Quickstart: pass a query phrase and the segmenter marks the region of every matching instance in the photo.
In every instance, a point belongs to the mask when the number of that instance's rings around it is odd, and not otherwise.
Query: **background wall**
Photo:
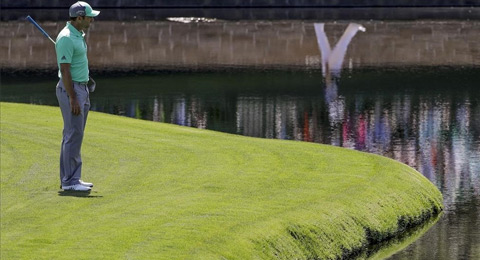
[[[200,23],[158,22],[119,22],[101,21],[93,23],[87,34],[89,62],[92,69],[106,70],[111,69],[136,70],[169,67],[203,68],[210,67],[249,66],[265,68],[280,67],[319,68],[320,62],[320,52],[317,45],[313,23],[301,21],[249,21]],[[351,42],[344,60],[344,67],[415,65],[480,65],[480,21],[417,21],[411,22],[393,21],[389,22],[377,21],[361,22],[367,32],[358,32]],[[28,22],[0,23],[0,65],[4,68],[19,69],[56,68],[56,60],[53,44]],[[324,26],[332,49],[347,27],[348,22],[330,22]],[[65,26],[65,22],[43,22],[42,26],[54,39],[59,31]]]

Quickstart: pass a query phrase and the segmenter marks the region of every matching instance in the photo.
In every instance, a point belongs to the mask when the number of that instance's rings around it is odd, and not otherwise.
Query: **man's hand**
[[[71,110],[71,112],[75,115],[79,115],[81,113],[81,109],[78,101],[76,97],[69,97],[70,104]]]
[[[63,84],[68,95],[70,104],[71,111],[74,115],[78,115],[82,112],[81,111],[80,105],[77,98],[76,99],[76,94],[74,90],[74,84],[72,80],[70,69],[71,64],[67,63],[61,63],[60,66]]]
[[[94,92],[96,87],[96,83],[92,77],[89,77],[88,88],[89,88],[89,92]]]

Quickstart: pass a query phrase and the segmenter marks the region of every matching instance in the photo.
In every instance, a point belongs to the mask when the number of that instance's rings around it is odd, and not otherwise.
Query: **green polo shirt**
[[[71,63],[71,70],[72,80],[76,82],[84,82],[88,81],[89,77],[88,61],[87,56],[87,46],[84,37],[85,34],[83,32],[79,32],[74,26],[67,22],[67,24],[57,37],[55,46],[56,50],[57,60],[59,70],[58,74],[59,78],[62,78],[60,67],[61,63]]]

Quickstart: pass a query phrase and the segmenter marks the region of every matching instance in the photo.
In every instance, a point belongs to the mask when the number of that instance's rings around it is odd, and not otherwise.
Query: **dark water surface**
[[[416,67],[343,70],[341,78],[325,78],[320,71],[231,71],[227,72],[159,74],[139,76],[97,77],[97,91],[91,94],[91,110],[136,118],[176,124],[256,137],[286,139],[329,144],[387,156],[411,166],[418,170],[440,189],[444,196],[445,214],[424,236],[390,259],[480,259],[480,96],[478,67]],[[55,91],[56,77],[37,80],[2,77],[1,101],[56,105]]]

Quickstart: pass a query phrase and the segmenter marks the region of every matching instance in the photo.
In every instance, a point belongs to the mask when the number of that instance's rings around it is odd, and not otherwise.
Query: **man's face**
[[[90,25],[94,20],[94,19],[95,18],[86,16],[84,17],[79,17],[79,21],[82,28],[84,28],[81,30],[85,30],[88,29]]]

